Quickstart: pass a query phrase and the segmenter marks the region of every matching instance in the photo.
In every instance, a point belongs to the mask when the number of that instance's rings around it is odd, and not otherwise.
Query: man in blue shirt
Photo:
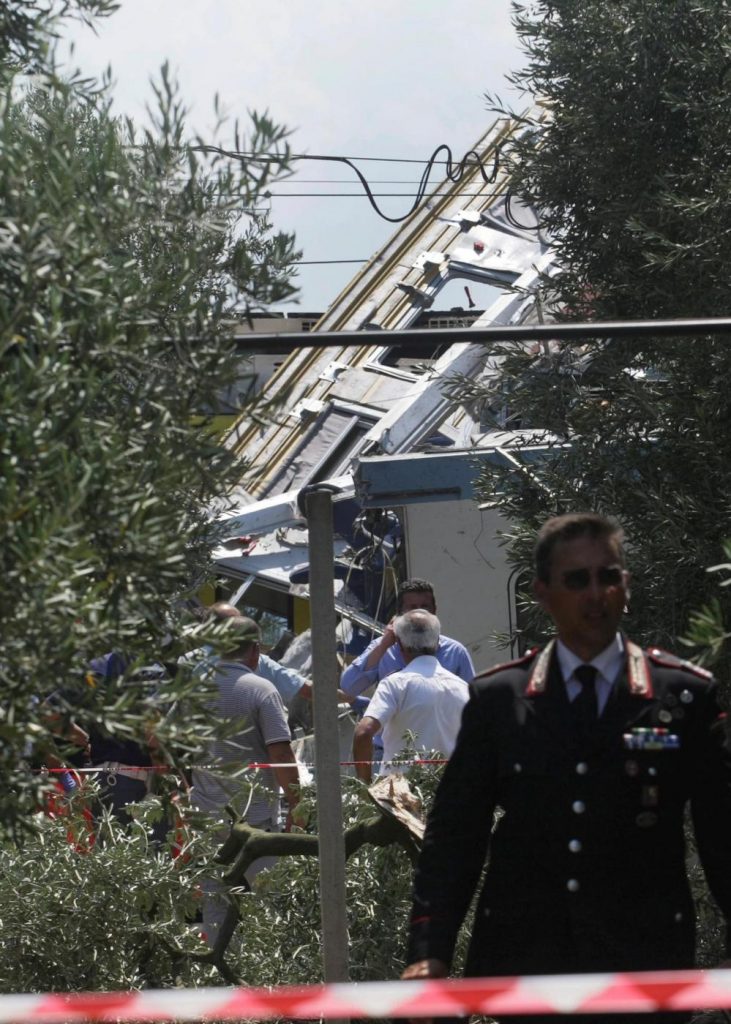
[[[341,678],[341,688],[352,700],[386,677],[405,668],[405,660],[393,629],[393,619],[381,637],[374,639],[362,654],[357,657],[344,671]],[[429,581],[414,578],[406,581],[400,585],[398,593],[397,612],[399,616],[415,610],[424,610],[436,615],[436,604],[433,585]],[[469,683],[474,678],[475,672],[469,653],[460,642],[440,634],[436,657],[441,666]]]

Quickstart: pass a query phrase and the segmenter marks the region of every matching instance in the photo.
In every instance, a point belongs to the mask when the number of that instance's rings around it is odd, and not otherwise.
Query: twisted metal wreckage
[[[540,281],[555,271],[553,253],[532,212],[511,196],[509,171],[502,157],[516,133],[528,130],[524,123],[501,118],[479,141],[460,181],[442,180],[336,299],[313,328],[314,332],[368,330],[373,339],[315,350],[295,348],[264,387],[262,398],[279,412],[265,425],[241,415],[225,442],[248,461],[247,474],[234,497],[234,507],[221,517],[222,540],[214,555],[216,571],[231,581],[233,601],[278,615],[296,635],[309,627],[308,531],[300,493],[314,483],[329,485],[333,491],[335,573],[339,652],[343,659],[358,653],[392,616],[397,581],[406,577],[427,577],[435,585],[444,632],[459,637],[481,669],[505,656],[488,643],[495,633],[509,633],[515,621],[515,583],[498,542],[499,514],[475,504],[472,485],[475,456],[508,458],[517,435],[510,425],[508,407],[490,409],[490,418],[445,396],[444,384],[451,376],[498,379],[499,360],[486,359],[484,346],[451,339],[449,328],[538,323],[535,295]],[[458,278],[493,285],[495,300],[484,312],[429,313],[443,287]],[[448,328],[418,345],[389,344],[388,332],[421,325]]]

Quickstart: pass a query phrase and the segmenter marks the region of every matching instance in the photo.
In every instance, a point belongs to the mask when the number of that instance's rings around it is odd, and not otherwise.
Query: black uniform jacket
[[[582,745],[574,738],[569,720],[569,701],[552,644],[515,662],[481,674],[473,682],[457,745],[439,786],[416,875],[408,962],[434,957],[450,965],[456,936],[488,856],[485,878],[477,907],[466,971],[471,976],[680,968],[694,965],[694,916],[684,863],[684,810],[689,800],[700,854],[711,889],[727,920],[731,915],[731,763],[725,718],[716,702],[716,685],[709,674],[660,651],[644,651],[625,639],[627,662],[591,737]]]

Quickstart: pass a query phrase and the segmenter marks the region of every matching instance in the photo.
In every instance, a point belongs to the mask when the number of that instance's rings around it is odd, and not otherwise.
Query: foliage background
[[[137,664],[161,658],[174,665],[188,596],[207,563],[211,539],[210,509],[241,476],[242,467],[205,427],[207,412],[238,373],[232,326],[246,311],[293,294],[287,270],[295,254],[291,236],[273,232],[259,202],[272,180],[288,171],[287,132],[266,116],[253,114],[246,130],[221,122],[212,140],[188,138],[184,105],[165,67],[154,89],[149,126],[141,129],[111,117],[108,81],[62,80],[55,69],[52,42],[66,14],[89,18],[110,13],[116,5],[105,0],[75,0],[68,3],[5,3],[0,20],[0,430],[0,627],[4,640],[0,671],[4,700],[0,715],[0,827],[13,831],[27,819],[38,798],[34,779],[20,763],[40,764],[75,711],[74,702],[60,703],[61,722],[49,723],[45,697],[66,687],[86,694],[81,726],[93,719],[121,735],[141,737],[160,709],[123,684],[89,692],[84,680],[89,659],[112,650],[123,651]],[[175,725],[176,740],[190,756],[205,743],[206,726],[192,704],[188,720]],[[249,163],[231,162],[210,148],[224,133],[253,155]],[[191,702],[196,688],[181,675],[160,698],[165,708],[184,694]]]
[[[558,321],[723,316],[728,314],[731,237],[729,226],[731,116],[728,105],[731,18],[727,0],[537,0],[513,5],[526,60],[524,68],[512,76],[513,83],[551,108],[551,120],[542,132],[526,117],[526,129],[510,154],[513,190],[538,211],[543,228],[552,234],[561,272],[542,286],[542,309]],[[709,628],[692,631],[696,646],[710,642],[729,612],[729,591],[718,592],[706,569],[719,561],[729,532],[731,412],[728,384],[731,355],[727,336],[612,340],[576,346],[554,342],[533,349],[504,345],[502,374],[494,386],[459,382],[461,396],[488,409],[509,399],[519,470],[486,469],[481,480],[481,497],[502,509],[511,525],[505,538],[516,566],[530,567],[532,537],[549,514],[592,508],[615,516],[625,528],[634,583],[626,629],[640,641],[673,648],[687,630],[690,613],[714,600]],[[525,593],[522,622],[526,641],[541,637],[547,628]],[[725,646],[717,644],[712,653],[721,679],[731,678]],[[546,451],[536,460],[528,448],[537,444]]]
[[[214,967],[195,959],[207,950],[193,919],[198,905],[197,888],[205,875],[226,869],[210,865],[216,842],[200,820],[188,833],[182,856],[173,861],[167,849],[155,854],[148,842],[144,819],[157,813],[154,803],[139,806],[137,823],[127,832],[111,819],[104,824],[101,840],[89,851],[67,842],[68,819],[39,818],[37,834],[27,837],[22,847],[8,845],[2,850],[4,868],[0,881],[0,992],[104,990],[221,984],[225,981]],[[316,857],[286,857],[257,877],[254,891],[235,894],[242,919],[227,952],[225,961],[242,983],[250,985],[308,984],[322,979],[318,862]],[[396,979],[405,965],[405,927],[410,907],[412,867],[401,847],[363,848],[346,863],[346,885],[352,980]],[[374,816],[374,809],[360,782],[345,778],[344,828]],[[426,767],[410,769],[410,779],[428,808],[441,769]],[[308,830],[317,830],[313,792],[304,795],[311,814]],[[457,959],[464,956],[464,932]]]

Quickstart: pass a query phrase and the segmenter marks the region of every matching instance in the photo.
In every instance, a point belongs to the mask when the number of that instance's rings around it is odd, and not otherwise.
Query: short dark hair
[[[611,540],[615,542],[621,566],[625,565],[625,558],[623,546],[624,536],[622,528],[614,521],[597,513],[584,512],[566,514],[548,519],[539,531],[534,551],[534,561],[536,578],[547,584],[550,580],[552,554],[556,544],[573,540],[582,537]]]
[[[403,604],[403,598],[406,593],[429,593],[436,604],[433,584],[425,579],[416,578],[412,578],[404,581],[399,585],[397,597],[397,610],[400,615]]]

